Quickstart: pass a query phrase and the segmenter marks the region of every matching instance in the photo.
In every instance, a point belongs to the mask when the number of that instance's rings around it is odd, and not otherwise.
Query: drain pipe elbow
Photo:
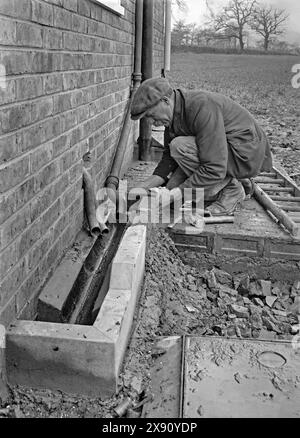
[[[84,200],[84,207],[88,223],[91,233],[101,233],[105,226],[105,224],[99,226],[96,216],[96,199],[92,179],[88,172],[84,167],[83,172],[83,178]]]

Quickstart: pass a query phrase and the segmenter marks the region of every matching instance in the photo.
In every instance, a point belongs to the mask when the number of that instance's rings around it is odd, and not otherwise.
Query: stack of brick
[[[109,10],[99,3],[89,0],[0,0],[0,86],[0,323],[6,325],[17,316],[24,319],[34,318],[36,297],[47,278],[56,266],[82,226],[83,212],[82,169],[84,164],[89,168],[97,188],[102,187],[109,172],[123,120],[129,93],[133,68],[135,0],[123,0],[124,15],[119,15]],[[159,74],[162,67],[163,19],[163,2],[155,2],[155,73]],[[124,170],[131,159],[133,140],[132,134],[125,159]]]

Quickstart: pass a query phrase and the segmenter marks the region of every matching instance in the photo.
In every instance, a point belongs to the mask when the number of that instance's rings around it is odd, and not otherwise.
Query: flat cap
[[[143,117],[146,112],[153,107],[158,104],[160,100],[164,97],[170,97],[173,91],[168,81],[164,78],[151,78],[143,82],[136,92],[132,102],[131,109],[131,117],[133,120],[137,120]]]

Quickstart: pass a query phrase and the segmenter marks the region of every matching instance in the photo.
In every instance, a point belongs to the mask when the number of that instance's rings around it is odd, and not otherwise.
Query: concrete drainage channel
[[[118,374],[131,330],[132,321],[144,274],[146,235],[146,226],[138,225],[124,231],[124,227],[112,227],[109,235],[102,238],[92,239],[81,233],[78,238],[46,285],[39,298],[37,320],[33,321],[20,320],[9,326],[6,335],[6,353],[7,371],[9,383],[35,388],[44,388],[63,391],[69,393],[105,398],[113,395],[116,390]]]
[[[298,261],[244,257],[234,257],[223,254],[208,254],[195,249],[195,237],[190,237],[191,247],[183,246],[181,240],[177,250],[172,239],[161,227],[137,225],[126,230],[114,228],[105,238],[86,245],[80,239],[63,261],[68,268],[58,267],[59,278],[73,271],[72,281],[66,277],[62,284],[54,275],[40,295],[39,317],[49,321],[19,321],[8,329],[6,336],[7,370],[10,383],[22,386],[57,389],[67,393],[106,398],[115,393],[122,364],[129,373],[142,380],[154,397],[144,404],[143,417],[212,416],[219,411],[218,400],[225,406],[229,398],[216,396],[214,404],[208,397],[210,391],[221,391],[221,381],[208,374],[213,370],[220,378],[225,362],[222,355],[211,355],[229,344],[234,358],[239,359],[233,352],[251,344],[252,351],[278,351],[287,361],[272,371],[259,374],[259,384],[262,389],[253,398],[250,393],[253,387],[244,375],[249,375],[249,366],[253,356],[233,363],[234,367],[224,369],[230,390],[228,394],[239,394],[237,400],[249,400],[250,404],[260,400],[262,408],[268,404],[266,415],[276,416],[271,398],[266,405],[264,397],[270,397],[271,391],[275,398],[285,404],[285,398],[279,397],[280,392],[285,391],[285,382],[289,385],[287,397],[296,403],[299,398],[299,349],[293,348],[292,327],[298,324],[300,285],[300,271]],[[202,408],[195,407],[193,394],[202,394],[201,383],[209,386]],[[204,375],[197,354],[205,347],[205,367],[208,373]],[[125,350],[133,328],[131,347],[127,357]],[[193,371],[192,380],[183,373],[192,367]],[[173,339],[177,346],[175,352],[169,351],[168,343],[173,349]],[[76,291],[81,291],[79,300],[75,301]],[[50,290],[60,290],[60,294],[51,294]],[[133,327],[134,313],[138,320]],[[141,290],[140,306],[137,306]],[[248,367],[244,374],[243,365]]]

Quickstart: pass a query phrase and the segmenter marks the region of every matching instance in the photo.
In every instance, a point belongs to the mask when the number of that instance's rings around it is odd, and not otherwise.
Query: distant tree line
[[[177,20],[172,31],[172,45],[178,47],[186,46],[231,49],[242,52],[251,47],[254,48],[249,42],[251,35],[256,34],[259,38],[255,47],[267,53],[269,50],[281,52],[293,52],[300,55],[300,45],[291,45],[284,41],[278,40],[278,36],[284,34],[285,30],[285,25],[289,17],[284,9],[278,9],[271,6],[259,3],[257,0],[229,0],[227,4],[217,12],[213,11],[208,2],[206,2],[209,12],[209,17],[205,26],[197,26],[197,23],[186,24],[184,20]]]

